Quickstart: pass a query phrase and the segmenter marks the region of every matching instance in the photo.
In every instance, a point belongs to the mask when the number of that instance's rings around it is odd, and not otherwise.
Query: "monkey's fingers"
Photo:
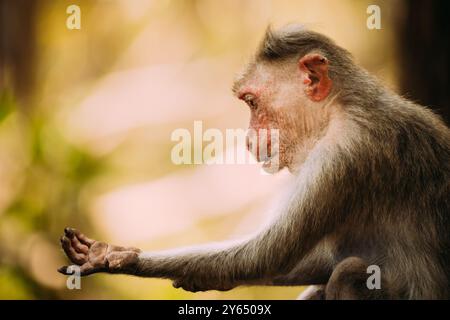
[[[80,271],[78,271],[80,276],[86,276],[94,273],[104,271],[94,267],[88,262],[89,263],[86,263],[81,266],[63,266],[56,270],[60,273],[66,275],[73,275],[77,273],[77,270],[73,267],[78,267]]]
[[[78,265],[81,265],[87,262],[87,257],[85,254],[77,252],[73,247],[70,239],[65,236],[64,236],[60,238],[61,245],[68,258],[74,263]]]
[[[57,271],[62,274],[64,275],[68,275],[69,274],[68,271],[67,272],[69,266],[63,266],[59,268],[58,267]]]
[[[64,230],[66,236],[71,239],[73,238],[77,238],[81,244],[86,245],[88,248],[96,242],[96,241],[87,237],[78,230],[73,228],[66,227]]]
[[[79,253],[88,254],[89,248],[87,245],[81,243],[78,238],[77,238],[73,232],[66,232],[66,237],[70,239],[71,243],[71,245],[75,250],[75,251]]]

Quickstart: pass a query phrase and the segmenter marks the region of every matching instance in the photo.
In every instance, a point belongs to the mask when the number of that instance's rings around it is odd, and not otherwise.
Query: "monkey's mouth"
[[[259,158],[259,162],[263,162],[262,163],[263,168],[273,167],[274,166],[278,166],[279,164],[279,153],[277,152],[272,153],[274,154],[261,156]]]

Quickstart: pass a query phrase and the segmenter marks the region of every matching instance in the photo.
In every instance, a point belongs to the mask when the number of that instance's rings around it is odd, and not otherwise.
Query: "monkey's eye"
[[[243,99],[248,106],[253,110],[255,110],[257,108],[256,97],[251,94],[245,94],[242,99]]]

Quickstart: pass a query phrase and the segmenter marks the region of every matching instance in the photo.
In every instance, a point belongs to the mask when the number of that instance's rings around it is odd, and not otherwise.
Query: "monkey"
[[[310,286],[302,295],[304,299],[449,299],[450,292],[450,130],[436,113],[397,94],[355,62],[351,54],[326,36],[297,25],[276,29],[268,28],[256,52],[244,70],[236,79],[232,87],[234,95],[250,107],[250,129],[279,129],[279,139],[274,146],[269,138],[265,140],[271,156],[257,159],[265,164],[276,153],[280,170],[285,168],[292,173],[293,181],[285,200],[279,204],[276,219],[258,233],[245,239],[212,247],[207,245],[156,252],[144,252],[139,249],[115,246],[88,238],[76,229],[66,228],[61,239],[62,248],[72,263],[80,266],[81,276],[102,272],[171,279],[174,287],[190,291],[229,290],[242,285],[293,286]],[[371,264],[380,267],[380,287],[374,289],[367,286],[368,268]],[[67,275],[67,265],[57,271]],[[246,145],[254,153],[251,140]]]

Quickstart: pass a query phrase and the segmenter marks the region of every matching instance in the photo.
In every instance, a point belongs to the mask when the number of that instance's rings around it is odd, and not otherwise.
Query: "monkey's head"
[[[278,170],[287,167],[292,171],[301,163],[305,154],[314,144],[327,127],[336,90],[332,73],[336,70],[333,66],[334,50],[341,50],[345,59],[349,55],[346,51],[335,45],[331,40],[320,34],[306,30],[301,27],[288,27],[274,32],[268,29],[255,57],[236,80],[233,86],[233,93],[248,105],[251,114],[247,139],[247,147],[254,155],[258,161],[264,162],[264,166],[268,166],[272,158],[278,157]],[[278,139],[274,139],[270,133],[271,129],[278,129]]]

